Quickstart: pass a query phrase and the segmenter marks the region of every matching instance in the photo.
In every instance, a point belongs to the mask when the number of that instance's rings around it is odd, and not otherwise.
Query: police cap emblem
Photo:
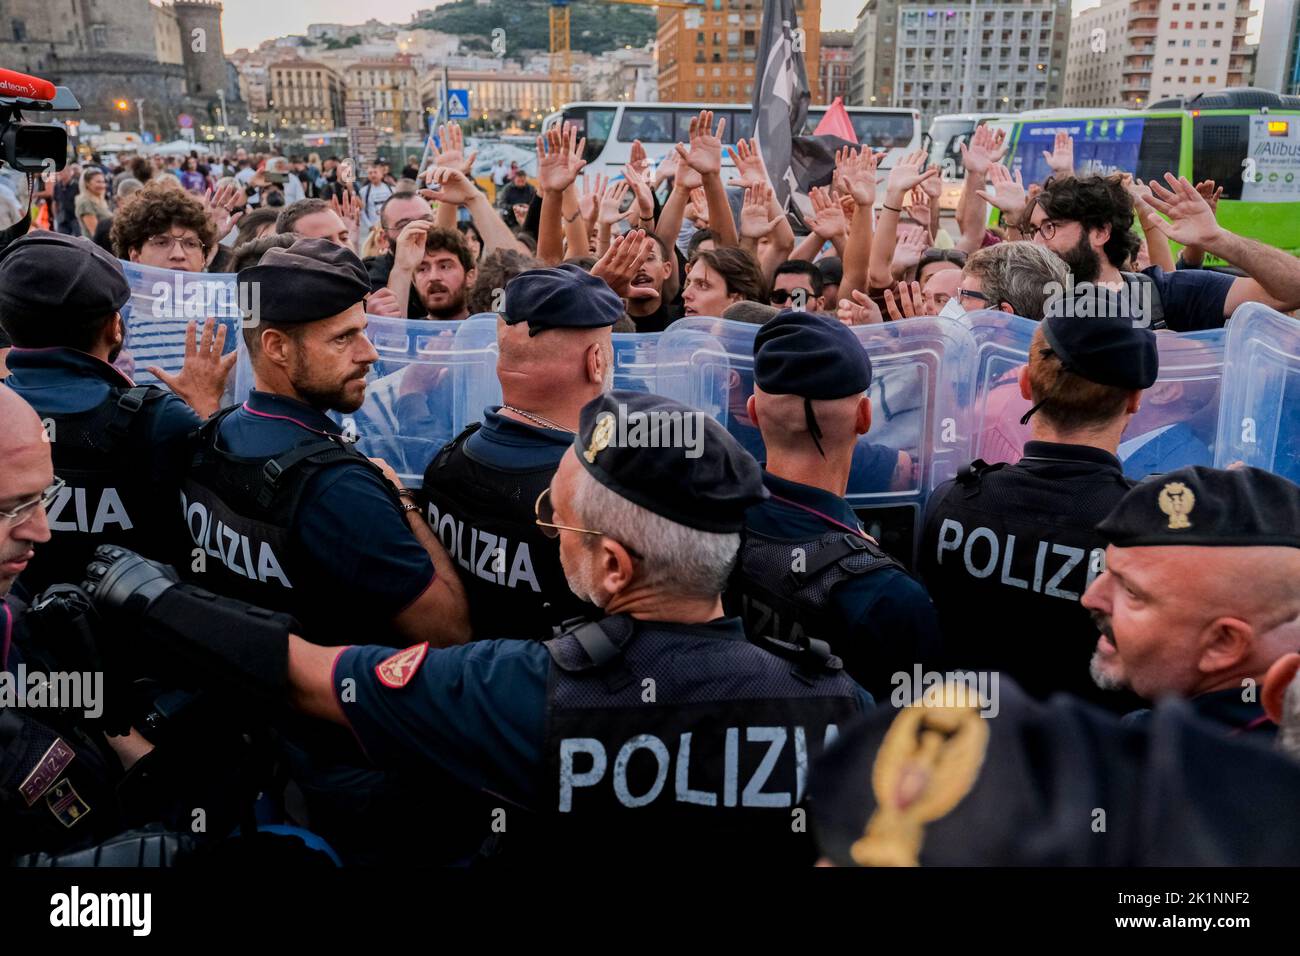
[[[1195,496],[1191,489],[1181,482],[1171,482],[1164,485],[1158,496],[1158,504],[1162,512],[1169,517],[1168,530],[1188,529],[1192,526],[1187,517],[1195,506]]]
[[[593,429],[590,441],[584,455],[588,463],[594,463],[596,454],[609,446],[613,436],[615,424],[613,414],[605,413],[599,417]]]

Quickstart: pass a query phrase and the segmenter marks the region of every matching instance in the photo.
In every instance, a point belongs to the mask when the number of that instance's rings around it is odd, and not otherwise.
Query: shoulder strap
[[[615,693],[636,681],[624,659],[625,648],[635,638],[636,628],[632,619],[623,615],[616,615],[597,621],[584,623],[565,631],[546,645],[553,661],[563,670],[571,672],[594,670],[602,673],[604,683],[609,693]],[[572,637],[586,655],[587,663],[561,660],[558,644],[566,637]]]
[[[1006,463],[989,464],[982,459],[975,459],[959,470],[956,475],[957,483],[968,488],[977,488],[986,474],[1002,469]]]
[[[460,433],[451,439],[438,453],[431,464],[431,467],[440,469],[444,467],[452,454],[474,434],[481,428],[483,422],[474,422],[469,425]]]
[[[874,560],[843,563],[841,567],[846,573],[856,576],[886,565],[898,565],[897,561],[862,535],[846,534],[837,536],[818,551],[807,563],[803,571],[790,571],[794,583],[801,586],[815,578],[828,568],[850,557],[860,555]]]
[[[364,461],[369,464],[368,459],[330,439],[322,438],[301,443],[280,456],[266,462],[262,469],[262,483],[257,496],[258,505],[265,508],[270,507],[285,475],[304,463],[323,466],[345,461],[355,462]]]

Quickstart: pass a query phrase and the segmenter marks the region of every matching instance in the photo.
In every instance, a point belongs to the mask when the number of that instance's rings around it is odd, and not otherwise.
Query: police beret
[[[1042,323],[1045,340],[1065,369],[1094,383],[1128,389],[1146,389],[1155,382],[1160,367],[1155,334],[1148,329],[1136,327],[1131,319],[1115,317],[1083,317],[1052,315],[1045,318]]]
[[[769,394],[795,395],[814,400],[829,400],[860,394],[870,387],[872,376],[872,365],[866,351],[849,328],[837,320],[802,311],[787,311],[779,314],[765,323],[757,333],[754,346],[754,380],[757,386]]]
[[[603,280],[572,264],[563,264],[558,266],[528,270],[517,275],[506,284],[503,316],[507,324],[528,323],[530,337],[550,328],[600,328],[614,325],[624,314],[624,307],[621,299]]]
[[[62,317],[109,315],[121,309],[131,294],[120,262],[88,239],[38,231],[16,239],[0,252],[0,317],[47,317],[55,323]]]
[[[1179,545],[1236,547],[1265,546],[1300,547],[1300,487],[1285,478],[1257,468],[1222,470],[1196,465],[1150,477],[1129,491],[1096,528],[1105,540],[1118,547],[1173,546]]]
[[[1003,675],[983,711],[922,706],[878,709],[845,728],[833,744],[812,762],[808,788],[809,816],[819,851],[837,865],[1038,866],[1277,865],[1300,857],[1300,817],[1293,810],[1300,797],[1300,765],[1253,743],[1224,738],[1222,727],[1202,722],[1184,701],[1159,702],[1147,723],[1132,726],[1067,694],[1036,702]],[[893,796],[900,804],[881,808]]]
[[[578,460],[597,481],[624,498],[678,524],[707,532],[732,533],[741,530],[746,509],[768,497],[758,464],[721,425],[701,411],[656,395],[615,389],[594,399],[583,407],[574,445]]]
[[[239,283],[257,283],[258,297],[247,300],[259,303],[260,319],[273,323],[298,324],[316,321],[338,315],[364,299],[371,292],[371,284],[361,260],[349,249],[324,239],[302,238],[285,248],[272,248],[265,253],[258,264],[239,273]]]

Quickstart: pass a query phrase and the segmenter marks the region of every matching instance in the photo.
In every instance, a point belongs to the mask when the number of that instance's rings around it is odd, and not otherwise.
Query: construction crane
[[[572,71],[570,20],[570,5],[573,0],[549,0],[550,67],[553,108],[557,108],[563,97],[560,91],[571,83]],[[710,5],[706,0],[694,0],[688,3],[677,0],[599,0],[599,2],[667,8],[704,10]],[[721,9],[720,0],[710,0],[714,9]]]

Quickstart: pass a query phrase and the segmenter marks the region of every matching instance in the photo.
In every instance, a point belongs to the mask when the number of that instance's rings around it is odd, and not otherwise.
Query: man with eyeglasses
[[[623,303],[603,280],[570,264],[524,271],[507,283],[497,326],[498,372],[503,404],[485,409],[483,422],[473,424],[444,447],[426,468],[419,497],[431,529],[438,533],[454,559],[467,596],[475,637],[550,638],[553,628],[572,618],[598,618],[599,610],[571,594],[553,541],[547,540],[534,522],[533,504],[550,483],[573,438],[583,406],[611,386],[614,369],[610,329],[623,315]]]
[[[209,319],[197,346],[190,348],[180,373],[164,376],[174,391],[137,385],[112,365],[124,345],[126,331],[121,312],[131,295],[120,262],[90,242],[43,231],[24,236],[0,252],[0,323],[15,345],[7,358],[11,373],[6,384],[41,415],[57,468],[68,484],[52,504],[49,521],[55,537],[25,572],[21,585],[32,596],[50,584],[77,580],[82,567],[99,544],[121,544],[161,560],[175,560],[182,540],[177,534],[175,502],[182,471],[182,450],[186,436],[217,408],[235,353],[222,357],[225,334]],[[189,322],[185,333],[193,343],[196,323]]]
[[[779,308],[810,312],[821,312],[825,310],[824,279],[819,268],[812,263],[802,260],[789,260],[778,265],[773,275],[772,290],[769,295],[769,303]]]
[[[212,667],[187,667],[194,675],[262,700],[289,700],[299,711],[351,728],[378,766],[435,767],[469,786],[497,795],[505,858],[545,866],[557,860],[679,866],[722,859],[735,863],[812,862],[810,837],[797,822],[807,763],[873,702],[822,646],[783,648],[781,656],[748,642],[739,619],[725,616],[720,596],[737,556],[746,510],[766,497],[758,465],[716,421],[687,406],[653,395],[615,390],[583,407],[573,440],[537,509],[539,525],[558,538],[561,564],[571,590],[605,610],[605,619],[569,630],[550,641],[488,640],[453,648],[315,647],[290,634],[245,636],[238,629],[205,627],[184,609],[202,606],[162,570],[133,555],[107,554],[91,573],[98,608],[138,638],[137,650],[176,663],[206,658]]]
[[[117,258],[148,266],[187,272],[203,272],[216,243],[216,227],[202,201],[183,190],[162,182],[150,182],[118,210],[114,217],[110,237]]]

